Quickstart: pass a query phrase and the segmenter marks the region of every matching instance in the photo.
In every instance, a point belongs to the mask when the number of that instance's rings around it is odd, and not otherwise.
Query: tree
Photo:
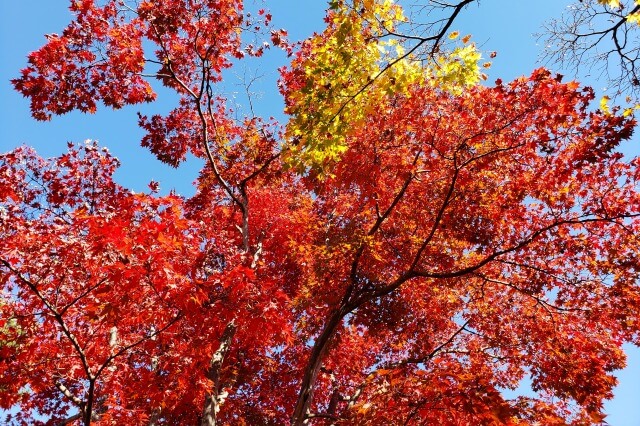
[[[614,95],[631,94],[637,98],[640,87],[639,53],[638,34],[640,19],[640,1],[600,0],[582,0],[570,8],[566,15],[547,23],[545,31],[541,36],[544,40],[546,49],[544,56],[547,60],[572,68],[576,71],[582,70],[595,71],[601,76],[606,77]]]
[[[112,181],[118,161],[93,142],[70,146],[68,154],[46,161],[26,147],[2,155],[0,162],[0,261],[3,304],[1,324],[0,407],[21,410],[8,424],[34,423],[42,413],[54,424],[353,424],[554,424],[602,422],[602,400],[611,396],[616,370],[624,366],[623,342],[640,343],[640,252],[640,159],[626,160],[615,148],[630,136],[636,123],[629,111],[589,109],[594,92],[542,69],[510,83],[482,86],[482,58],[468,38],[449,32],[450,23],[468,2],[461,2],[433,35],[407,36],[403,9],[387,0],[330,1],[325,30],[298,45],[288,44],[285,31],[270,28],[270,15],[265,10],[245,11],[241,0],[138,1],[71,1],[76,20],[32,55],[14,87],[31,99],[34,118],[43,119],[75,109],[93,113],[100,101],[110,108],[154,100],[149,79],[155,78],[181,96],[178,106],[166,116],[140,117],[144,144],[162,161],[177,166],[189,152],[205,160],[193,198],[159,194],[153,181],[149,193],[135,194]],[[238,118],[216,90],[225,70],[245,56],[262,56],[266,45],[252,39],[263,36],[292,53],[291,65],[281,71],[280,86],[289,120],[284,124],[251,116]],[[500,390],[515,387],[528,374],[538,395],[508,399]],[[157,46],[153,59],[147,58],[143,38]]]

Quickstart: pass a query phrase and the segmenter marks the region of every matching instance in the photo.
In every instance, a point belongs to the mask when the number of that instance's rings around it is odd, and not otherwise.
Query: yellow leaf
[[[626,19],[629,22],[638,25],[640,25],[640,12],[636,12],[627,16]]]
[[[619,8],[620,6],[620,1],[618,0],[598,0],[599,3],[614,8]]]
[[[606,96],[606,95],[602,97],[599,104],[600,110],[606,114],[610,114],[610,106],[609,108],[608,101],[610,100],[609,96]]]

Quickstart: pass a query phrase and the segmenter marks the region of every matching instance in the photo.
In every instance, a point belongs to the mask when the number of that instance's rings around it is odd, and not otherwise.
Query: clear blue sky
[[[138,191],[143,191],[150,180],[160,181],[163,191],[174,189],[185,196],[194,193],[191,185],[201,165],[195,160],[177,170],[162,165],[146,150],[138,147],[142,133],[137,126],[136,110],[147,114],[165,112],[174,107],[172,95],[160,91],[159,102],[147,106],[126,108],[120,111],[100,110],[95,115],[69,114],[46,123],[35,122],[30,117],[27,101],[12,90],[8,79],[15,78],[26,63],[26,54],[44,43],[46,33],[60,33],[69,20],[66,0],[32,0],[18,1],[0,0],[0,53],[2,61],[0,68],[0,153],[22,144],[34,146],[42,156],[58,155],[66,150],[66,142],[96,139],[109,148],[123,163],[116,177],[121,184]],[[541,65],[535,61],[541,50],[532,34],[539,31],[544,21],[561,13],[570,4],[568,0],[507,1],[501,0],[482,0],[480,6],[469,7],[454,28],[464,34],[470,33],[485,51],[497,51],[498,55],[490,72],[489,82],[499,77],[506,81],[518,76],[527,74]],[[606,404],[609,425],[618,426],[640,426],[640,349],[628,345],[629,367],[619,373],[620,384],[616,389],[614,399]],[[275,25],[289,29],[292,39],[300,39],[321,28],[325,2],[320,0],[277,0],[266,2],[273,13]],[[259,68],[251,63],[248,72],[264,75],[256,101],[261,114],[279,116],[282,110],[275,86],[277,66],[284,64],[284,55],[275,55],[271,61]],[[638,155],[640,151],[640,137],[636,136],[635,140],[623,148],[628,155]],[[602,93],[604,83],[584,76],[579,76],[580,80]],[[238,96],[241,101],[243,89],[238,85]],[[230,84],[227,89],[233,95],[234,85]],[[569,77],[572,73],[562,72]]]

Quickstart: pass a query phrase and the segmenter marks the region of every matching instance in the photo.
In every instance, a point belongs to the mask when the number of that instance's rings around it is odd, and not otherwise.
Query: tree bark
[[[311,356],[309,361],[303,378],[299,396],[291,421],[292,426],[300,426],[304,424],[313,398],[313,391],[322,362],[330,342],[346,313],[346,309],[340,309],[332,315],[313,346]]]
[[[217,416],[224,398],[221,394],[220,372],[225,358],[231,346],[232,341],[236,331],[235,321],[231,321],[226,327],[222,335],[219,347],[211,358],[210,367],[206,377],[212,382],[212,389],[206,396],[203,411],[201,426],[216,426]]]

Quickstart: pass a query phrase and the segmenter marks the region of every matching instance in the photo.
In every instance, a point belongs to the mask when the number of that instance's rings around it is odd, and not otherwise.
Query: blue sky
[[[72,113],[45,123],[35,122],[30,118],[28,102],[12,90],[9,79],[15,78],[26,63],[26,55],[44,43],[46,33],[60,33],[69,20],[66,0],[35,0],[17,1],[1,0],[0,5],[0,52],[2,63],[0,70],[0,152],[4,152],[22,144],[34,146],[42,156],[58,155],[66,150],[66,142],[96,139],[123,162],[116,178],[122,184],[137,191],[144,191],[148,182],[152,180],[160,181],[163,192],[174,189],[183,195],[193,194],[192,182],[197,175],[200,164],[193,160],[176,170],[161,164],[146,150],[139,146],[142,133],[137,126],[137,110],[147,114],[166,112],[172,108],[174,99],[168,92],[160,91],[158,102],[151,105],[128,107],[116,112],[101,108],[95,116]],[[464,34],[470,33],[483,50],[499,52],[489,73],[491,82],[499,77],[506,81],[529,73],[541,64],[536,61],[541,49],[533,34],[540,31],[543,22],[562,13],[570,2],[563,0],[512,1],[496,0],[482,0],[479,6],[474,5],[468,8],[453,28]],[[628,368],[619,373],[620,385],[616,388],[614,400],[607,403],[608,423],[614,426],[640,426],[640,349],[627,346],[630,356]],[[273,13],[275,25],[289,30],[292,40],[300,39],[321,28],[325,2],[320,0],[277,0],[266,2]],[[284,65],[286,58],[281,54],[274,54],[260,69],[256,63],[249,63],[246,73],[263,75],[262,82],[256,89],[255,101],[260,114],[279,116],[283,108],[275,87],[277,66]],[[228,94],[242,101],[244,89],[240,85],[244,71],[240,70],[237,74],[229,74]],[[579,80],[593,87],[599,95],[603,95],[604,82],[584,75]],[[627,155],[640,155],[640,139],[637,137],[623,148]],[[570,78],[572,73],[558,70]]]

